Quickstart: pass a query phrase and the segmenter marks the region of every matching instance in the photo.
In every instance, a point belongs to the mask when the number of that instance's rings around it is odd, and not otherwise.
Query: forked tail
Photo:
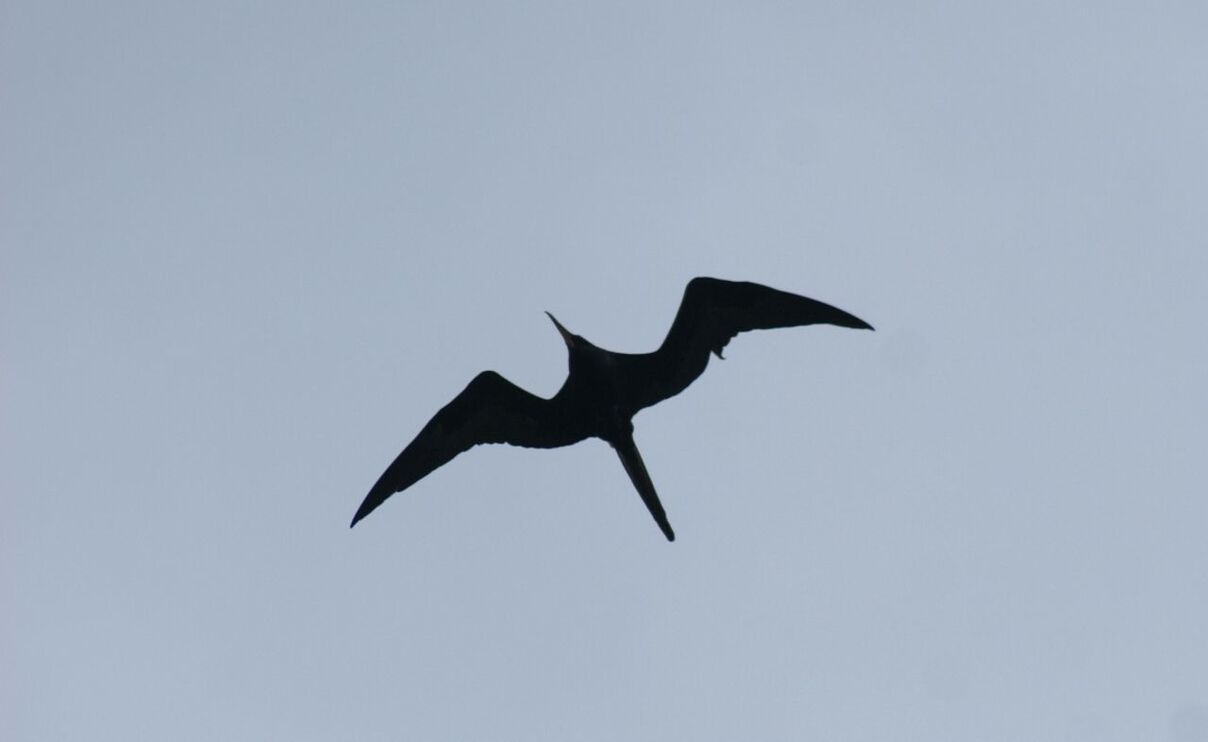
[[[631,436],[627,436],[612,443],[626,471],[649,511],[668,541],[675,541],[675,536],[640,454]]]

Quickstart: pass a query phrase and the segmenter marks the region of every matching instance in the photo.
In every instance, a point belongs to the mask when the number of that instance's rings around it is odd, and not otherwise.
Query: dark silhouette
[[[549,315],[567,345],[569,370],[567,380],[552,399],[542,399],[516,386],[494,371],[480,372],[462,392],[436,414],[379,478],[353,517],[353,526],[396,492],[402,491],[469,448],[482,443],[505,443],[527,447],[550,448],[570,445],[589,437],[601,438],[613,447],[646,506],[669,542],[676,538],[633,439],[632,417],[640,410],[680,393],[706,369],[710,351],[720,359],[727,344],[738,332],[813,324],[827,324],[871,330],[871,325],[831,305],[753,283],[698,277],[689,282],[670,331],[657,351],[645,354],[618,353],[602,349],[569,331]]]

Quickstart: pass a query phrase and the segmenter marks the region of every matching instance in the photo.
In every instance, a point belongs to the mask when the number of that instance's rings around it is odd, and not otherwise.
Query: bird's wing
[[[551,402],[523,390],[494,371],[485,371],[476,376],[465,389],[435,415],[378,479],[355,514],[351,526],[356,524],[394,493],[402,491],[469,448],[482,443],[503,443],[531,447],[555,447],[572,442],[573,435],[564,430],[551,407]]]
[[[721,357],[722,350],[735,335],[745,331],[815,324],[828,324],[861,329],[872,329],[871,325],[840,309],[812,299],[749,282],[735,282],[698,276],[690,281],[668,335],[658,350],[646,356],[638,374],[629,375],[630,392],[639,410],[677,394],[704,372],[711,351]]]

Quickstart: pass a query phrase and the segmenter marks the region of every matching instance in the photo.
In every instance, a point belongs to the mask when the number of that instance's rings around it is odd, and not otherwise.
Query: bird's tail
[[[675,541],[675,535],[670,525],[665,512],[639,452],[630,434],[612,443],[626,471],[649,511],[668,541]]]

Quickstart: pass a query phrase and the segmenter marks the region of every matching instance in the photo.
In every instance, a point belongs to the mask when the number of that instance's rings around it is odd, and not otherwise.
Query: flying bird
[[[394,494],[403,490],[477,444],[500,443],[536,448],[553,448],[571,445],[592,436],[612,445],[640,497],[669,542],[676,538],[634,440],[632,418],[639,411],[680,393],[705,371],[711,353],[722,359],[724,348],[739,332],[816,324],[873,330],[870,324],[829,304],[754,283],[700,277],[690,280],[667,336],[656,351],[640,355],[608,351],[567,330],[553,315],[546,312],[567,346],[569,373],[560,390],[549,400],[527,392],[493,371],[480,372],[465,389],[435,415],[378,479],[352,518],[352,527]]]

